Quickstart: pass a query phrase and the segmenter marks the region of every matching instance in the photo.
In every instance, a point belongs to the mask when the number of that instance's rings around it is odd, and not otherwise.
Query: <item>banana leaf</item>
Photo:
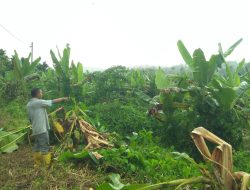
[[[240,39],[236,42],[229,48],[228,49],[228,50],[224,52],[224,57],[226,57],[230,55],[234,50],[242,41],[243,39],[242,38]]]
[[[58,160],[62,162],[65,162],[75,160],[84,160],[89,158],[97,164],[100,162],[96,159],[96,158],[91,151],[84,150],[82,151],[77,153],[69,152],[71,151],[63,152],[58,158]]]
[[[18,149],[18,147],[17,142],[27,133],[25,132],[21,132],[17,133],[9,132],[1,130],[0,131],[0,153],[10,153]]]
[[[12,131],[4,131],[1,127],[0,130],[0,153],[10,153],[18,149],[18,147],[17,143],[27,134],[30,127],[30,124],[29,126],[20,128]]]
[[[180,81],[181,77],[177,75],[167,75],[163,69],[159,68],[156,72],[155,83],[158,89],[165,89],[169,87],[175,87],[176,85],[176,83]]]
[[[165,182],[154,184],[150,185],[152,184],[127,184],[125,185],[120,182],[120,175],[118,174],[112,174],[108,177],[111,179],[112,183],[106,183],[102,184],[97,187],[97,190],[152,190],[159,189],[165,187],[165,189],[168,189],[167,186],[178,186],[174,189],[180,189],[184,186],[189,184],[193,184],[206,183],[210,182],[209,179],[206,178],[202,176],[195,177],[187,179],[181,179]]]
[[[190,54],[181,40],[180,39],[177,43],[178,48],[181,55],[186,64],[192,68],[193,66],[193,60]]]
[[[118,174],[110,174],[109,176],[109,180],[110,179],[112,183],[104,183],[98,186],[97,189],[98,190],[137,190],[144,187],[149,186],[146,184],[131,184],[133,185],[128,184],[124,184],[120,182],[120,175]]]

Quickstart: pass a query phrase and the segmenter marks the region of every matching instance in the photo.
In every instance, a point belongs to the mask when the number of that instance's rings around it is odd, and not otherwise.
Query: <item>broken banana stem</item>
[[[94,139],[96,145],[97,144],[103,144],[108,146],[112,146],[110,147],[114,146],[110,144],[105,140],[104,140],[97,138],[101,135],[98,135],[97,137],[90,135],[86,135],[89,143],[89,141],[93,141]],[[91,144],[93,144],[92,142]]]
[[[80,120],[79,123],[83,123],[81,124],[87,128],[92,131],[96,131],[96,130],[92,125],[87,122],[83,120]]]
[[[101,143],[105,145],[113,147],[112,146],[114,145],[109,144],[107,141],[99,139],[95,137],[92,137],[92,138]]]
[[[85,128],[85,126],[83,126],[80,122],[80,127],[86,132],[90,134],[99,136],[100,134],[94,131],[91,131]]]
[[[199,183],[208,184],[210,183],[210,180],[202,176],[197,176],[199,177],[196,177],[188,179],[180,179],[166,182],[155,184],[140,188],[137,189],[140,190],[145,190],[158,189],[164,187],[174,186],[178,186],[178,187],[174,189],[177,190],[181,188],[184,184],[186,185],[191,184],[195,184]]]
[[[64,107],[61,107],[57,109],[49,114],[47,115],[50,116],[64,109]]]
[[[99,139],[98,137],[103,138],[101,139],[105,139],[103,136],[98,133],[94,131],[92,131],[86,128],[86,125],[82,125],[84,124],[82,122],[78,122],[80,123],[81,130],[84,132],[86,132],[92,135],[93,135],[95,136],[90,136],[97,141],[102,143],[106,145],[110,144],[107,142],[107,141]],[[85,123],[89,125],[91,125],[87,123],[87,122]]]

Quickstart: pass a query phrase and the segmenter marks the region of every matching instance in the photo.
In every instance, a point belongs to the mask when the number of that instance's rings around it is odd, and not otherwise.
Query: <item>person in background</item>
[[[30,122],[31,122],[32,130],[32,135],[34,139],[33,153],[34,163],[34,167],[38,167],[42,165],[44,165],[49,166],[51,162],[51,154],[49,148],[49,135],[48,130],[49,132],[50,128],[47,111],[46,110],[47,107],[51,106],[55,103],[66,101],[70,98],[64,97],[56,99],[50,100],[42,100],[43,94],[42,90],[38,88],[35,88],[31,90],[31,94],[32,98],[30,100],[27,105],[28,114]]]

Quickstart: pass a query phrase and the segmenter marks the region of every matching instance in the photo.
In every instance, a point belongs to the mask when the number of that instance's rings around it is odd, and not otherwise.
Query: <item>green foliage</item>
[[[176,179],[177,178],[184,178],[197,175],[198,171],[194,165],[184,160],[178,160],[174,157],[177,157],[171,153],[171,150],[167,150],[158,146],[154,141],[156,139],[152,136],[152,132],[143,130],[138,133],[133,133],[133,136],[129,137],[125,139],[124,143],[119,143],[115,148],[106,150],[101,150],[100,152],[104,157],[102,161],[102,168],[107,171],[118,172],[123,175],[128,176],[133,175],[138,181],[146,183],[159,182],[159,181]]]
[[[3,76],[0,79],[1,94],[2,98],[9,100],[13,100],[20,96],[23,98],[27,97],[27,93],[29,86],[29,84],[31,81],[39,79],[39,76],[35,71],[36,66],[38,65],[41,59],[40,57],[31,63],[30,58],[31,60],[31,54],[26,58],[19,58],[19,57],[16,51],[15,50],[12,60],[11,65],[7,62],[7,67],[5,67],[6,71],[5,69]],[[5,61],[7,61],[7,59],[5,56]]]
[[[27,126],[28,121],[27,116],[25,105],[23,104],[22,100],[17,100],[9,102],[0,101],[1,112],[0,117],[0,126],[5,130],[13,130]]]
[[[51,49],[50,51],[51,57],[54,64],[53,65],[55,70],[54,74],[56,74],[56,79],[54,76],[53,78],[57,87],[57,89],[61,95],[62,96],[71,96],[75,98],[79,101],[82,100],[81,95],[82,97],[84,86],[84,82],[86,82],[83,73],[83,68],[82,64],[78,62],[76,66],[72,60],[71,65],[70,63],[70,50],[71,50],[68,43],[66,47],[63,51],[63,55],[62,57],[60,53],[58,48],[58,59],[55,54]]]
[[[170,78],[162,71],[157,71],[156,75],[157,77],[156,84],[159,89],[162,89],[160,95],[160,103],[162,112],[157,112],[154,116],[161,120],[164,124],[163,127],[159,127],[154,131],[160,135],[163,143],[169,146],[174,145],[177,150],[195,153],[196,152],[189,138],[190,133],[196,126],[203,126],[231,144],[237,149],[241,146],[242,140],[242,130],[249,126],[247,116],[248,111],[244,109],[248,104],[243,98],[247,99],[247,94],[249,91],[249,86],[246,82],[241,80],[240,72],[244,65],[244,60],[240,62],[237,68],[233,72],[227,64],[225,57],[232,53],[233,49],[240,43],[240,41],[233,45],[225,54],[220,49],[219,54],[212,55],[209,61],[206,61],[203,51],[200,48],[194,51],[193,57],[189,54],[183,43],[179,40],[178,45],[181,55],[192,71],[192,77],[190,78],[179,76],[179,81]],[[221,76],[216,73],[218,69],[222,64],[226,64],[226,76]]]
[[[112,182],[112,184],[110,183],[106,183],[99,186],[98,186],[97,190],[118,190],[122,189],[127,186],[120,182],[120,175],[118,174],[110,174],[109,177]]]
[[[54,64],[53,66],[54,66],[57,76],[58,82],[58,88],[60,93],[65,96],[69,96],[70,94],[70,75],[69,70],[70,70],[69,66],[70,62],[70,48],[68,44],[67,44],[66,48],[63,51],[63,55],[62,57],[58,49],[58,54],[59,60],[55,55],[55,54],[51,49],[50,51],[51,57]]]
[[[166,74],[163,70],[159,68],[156,72],[155,82],[158,89],[164,89],[171,86],[171,78],[168,76]]]
[[[143,75],[142,71],[138,70],[140,69],[134,69],[136,70],[131,70],[128,77],[130,79],[130,83],[132,88],[135,88],[143,90],[143,89],[147,84],[147,80],[150,80],[144,76],[146,75]]]
[[[14,131],[9,131],[11,132],[3,131],[2,127],[1,129],[0,127],[0,153],[9,153],[13,152],[13,151],[18,149],[18,145],[17,144],[23,136],[27,134],[27,131],[28,127],[27,127]]]
[[[230,55],[234,50],[242,41],[243,39],[242,38],[240,39],[236,42],[230,47],[229,47],[227,51],[223,52],[221,44],[219,42],[219,52],[224,56],[222,57],[226,57]]]
[[[193,60],[194,66],[193,77],[194,75],[194,80],[197,81],[200,86],[203,86],[208,84],[211,80],[216,70],[218,65],[222,63],[222,60],[219,55],[214,55],[211,57],[209,62],[207,61],[206,60],[203,51],[200,49],[198,49],[194,51]]]
[[[128,85],[129,81],[128,78],[129,70],[122,66],[118,66],[116,67],[112,67],[108,69],[101,73],[99,72],[94,73],[94,75],[92,81],[94,84],[95,99],[94,100],[95,103],[103,102],[113,100],[111,99],[117,98],[123,96],[125,96],[129,89],[128,90]]]
[[[216,76],[217,80],[218,80],[224,85],[230,87],[236,87],[240,85],[241,81],[241,76],[240,72],[244,66],[245,62],[244,58],[239,64],[238,62],[236,69],[234,70],[230,67],[228,62],[225,62],[226,71],[226,75],[220,75]]]
[[[193,54],[193,59],[191,56],[184,45],[183,42],[179,41],[178,41],[177,45],[182,56],[184,60],[190,68],[193,74],[193,79],[201,86],[207,85],[211,80],[216,70],[223,62],[222,56],[220,54],[216,55],[212,55],[209,61],[206,61],[205,55],[201,49],[196,49]]]
[[[99,162],[95,157],[91,151],[83,150],[83,151],[75,153],[74,153],[67,151],[62,153],[58,158],[59,161],[64,162],[76,160],[81,161],[88,159],[90,159],[96,163],[100,163]]]
[[[13,59],[13,63],[14,69],[13,71],[15,75],[15,80],[29,80],[29,75],[30,75],[34,72],[36,67],[40,61],[41,59],[40,57],[35,60],[31,63],[30,58],[31,60],[31,54],[26,58],[22,58],[20,59],[16,51],[15,52]]]
[[[234,167],[234,171],[243,171],[249,173],[250,173],[250,163],[249,159],[250,153],[249,151],[236,151],[236,153],[235,151],[233,155]]]
[[[72,74],[73,82],[77,84],[81,84],[81,83],[83,80],[83,67],[81,63],[77,63],[77,65],[75,65],[72,61]]]
[[[130,184],[125,185],[123,184],[119,181],[120,179],[119,174],[118,176],[114,176],[115,178],[115,182],[112,178],[113,176],[110,176],[111,179],[114,184],[106,183],[102,184],[99,186],[98,186],[97,190],[146,190],[165,189],[172,189],[177,190],[185,188],[190,188],[191,185],[192,189],[201,189],[202,187],[202,185],[196,185],[200,183],[200,184],[209,183],[210,181],[206,178],[202,176],[195,177],[187,179],[180,179],[169,181],[162,182],[154,184],[134,184],[130,185]],[[214,190],[220,190],[224,187],[218,187],[217,184],[211,184],[211,188]]]
[[[102,103],[97,104],[88,108],[90,111],[89,115],[97,121],[99,121],[104,127],[110,131],[114,131],[121,134],[129,134],[133,132],[137,132],[142,129],[151,129],[154,125],[155,127],[155,122],[151,119],[147,117],[147,107],[145,107],[145,103],[143,101],[140,106],[140,102],[136,103],[136,99],[131,98],[126,100],[116,100],[112,102]]]
[[[71,84],[73,95],[77,100],[82,100],[81,95],[82,97],[83,92],[85,79],[83,73],[83,67],[81,63],[77,63],[77,65],[75,65],[72,61],[71,68],[71,74],[72,72],[71,80]]]
[[[154,188],[150,188],[151,185],[145,184],[131,184],[133,185],[128,184],[124,184],[120,181],[121,179],[119,174],[110,174],[109,177],[112,183],[104,183],[98,186],[97,189],[98,190],[135,190],[144,189],[144,188],[149,190],[151,189],[155,189],[155,186]]]
[[[94,166],[106,172],[120,173],[122,177],[131,178],[137,182],[154,183],[181,178],[188,178],[199,174],[196,163],[184,153],[172,153],[174,145],[174,150],[194,154],[198,158],[196,149],[190,137],[190,133],[195,127],[203,126],[231,144],[237,150],[242,144],[243,129],[249,128],[249,87],[250,77],[249,73],[245,68],[245,60],[240,61],[236,68],[232,69],[226,59],[241,41],[241,39],[224,52],[219,44],[219,52],[207,60],[202,49],[196,49],[192,56],[180,40],[177,44],[181,55],[190,69],[176,72],[174,76],[162,68],[156,69],[128,69],[122,66],[113,67],[101,72],[83,73],[83,67],[81,63],[70,62],[70,48],[68,44],[61,54],[58,49],[57,56],[51,49],[50,53],[55,68],[49,68],[44,64],[39,64],[40,58],[30,63],[30,55],[26,58],[20,58],[16,52],[11,60],[6,56],[5,52],[0,50],[0,85],[2,96],[0,122],[0,152],[11,152],[17,148],[18,142],[26,133],[27,117],[24,105],[27,100],[28,90],[35,85],[42,88],[47,98],[51,99],[60,96],[70,96],[75,100],[74,105],[70,102],[65,105],[66,110],[71,110],[66,113],[66,118],[72,121],[78,116],[83,117],[91,123],[95,124],[100,131],[111,132],[116,132],[118,140],[110,139],[116,143],[114,148],[99,151],[105,157],[98,162],[92,153],[84,150],[78,153],[68,152],[62,153],[58,160],[69,161],[91,160],[95,162]],[[121,183],[118,175],[110,175],[112,183],[104,184],[103,189],[127,189],[140,187]],[[249,170],[248,157],[248,152],[236,152],[235,159],[236,169]],[[69,134],[67,140],[76,142],[78,148],[72,150],[77,151],[83,148],[84,137],[80,135],[77,124]],[[153,114],[159,120],[154,120],[147,116],[147,110],[151,105],[155,106]],[[88,105],[88,109],[80,103],[82,100]],[[65,147],[70,148],[71,144],[65,141]],[[37,77],[36,73],[38,71],[40,80],[34,81]],[[219,73],[221,67],[225,69],[224,73]],[[66,126],[66,131],[68,130],[70,126]],[[20,101],[9,101],[15,99]],[[167,149],[160,147],[164,145]]]
[[[101,103],[113,101],[115,99],[125,99],[129,98],[135,94],[133,93],[142,92],[152,97],[158,93],[155,83],[155,70],[151,69],[132,69],[130,70],[122,66],[115,66],[117,67],[112,67],[102,72],[95,72],[89,76],[90,82],[84,86],[85,90],[84,96],[85,96],[84,100],[87,100],[89,105],[92,105],[97,103]]]
[[[29,129],[28,122],[26,118],[25,108],[24,107],[20,102],[21,101],[13,101],[8,104],[1,102],[0,106],[3,108],[1,108],[0,121],[0,152],[9,153],[17,149],[18,147],[18,143],[23,141],[25,135],[28,133]]]
[[[187,65],[192,68],[193,66],[193,60],[190,54],[185,46],[181,40],[180,39],[177,43],[178,48],[181,55]]]
[[[11,62],[9,58],[6,54],[6,52],[2,49],[0,49],[0,78],[5,77],[7,71],[8,73],[11,69],[12,71],[12,66]]]
[[[49,67],[46,62],[41,63],[43,64],[39,63],[36,67],[36,72],[39,72],[40,74],[47,71],[49,68]]]

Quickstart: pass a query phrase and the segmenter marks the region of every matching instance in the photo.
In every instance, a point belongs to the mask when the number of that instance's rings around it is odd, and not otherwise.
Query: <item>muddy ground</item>
[[[23,145],[16,151],[12,153],[8,154],[0,154],[0,189],[3,190],[18,190],[27,189],[36,190],[40,189],[44,190],[47,189],[52,190],[61,189],[81,189],[86,190],[94,187],[104,178],[99,175],[94,170],[89,168],[88,165],[77,165],[64,164],[54,161],[50,169],[40,168],[42,169],[34,169],[31,149],[28,145]]]

